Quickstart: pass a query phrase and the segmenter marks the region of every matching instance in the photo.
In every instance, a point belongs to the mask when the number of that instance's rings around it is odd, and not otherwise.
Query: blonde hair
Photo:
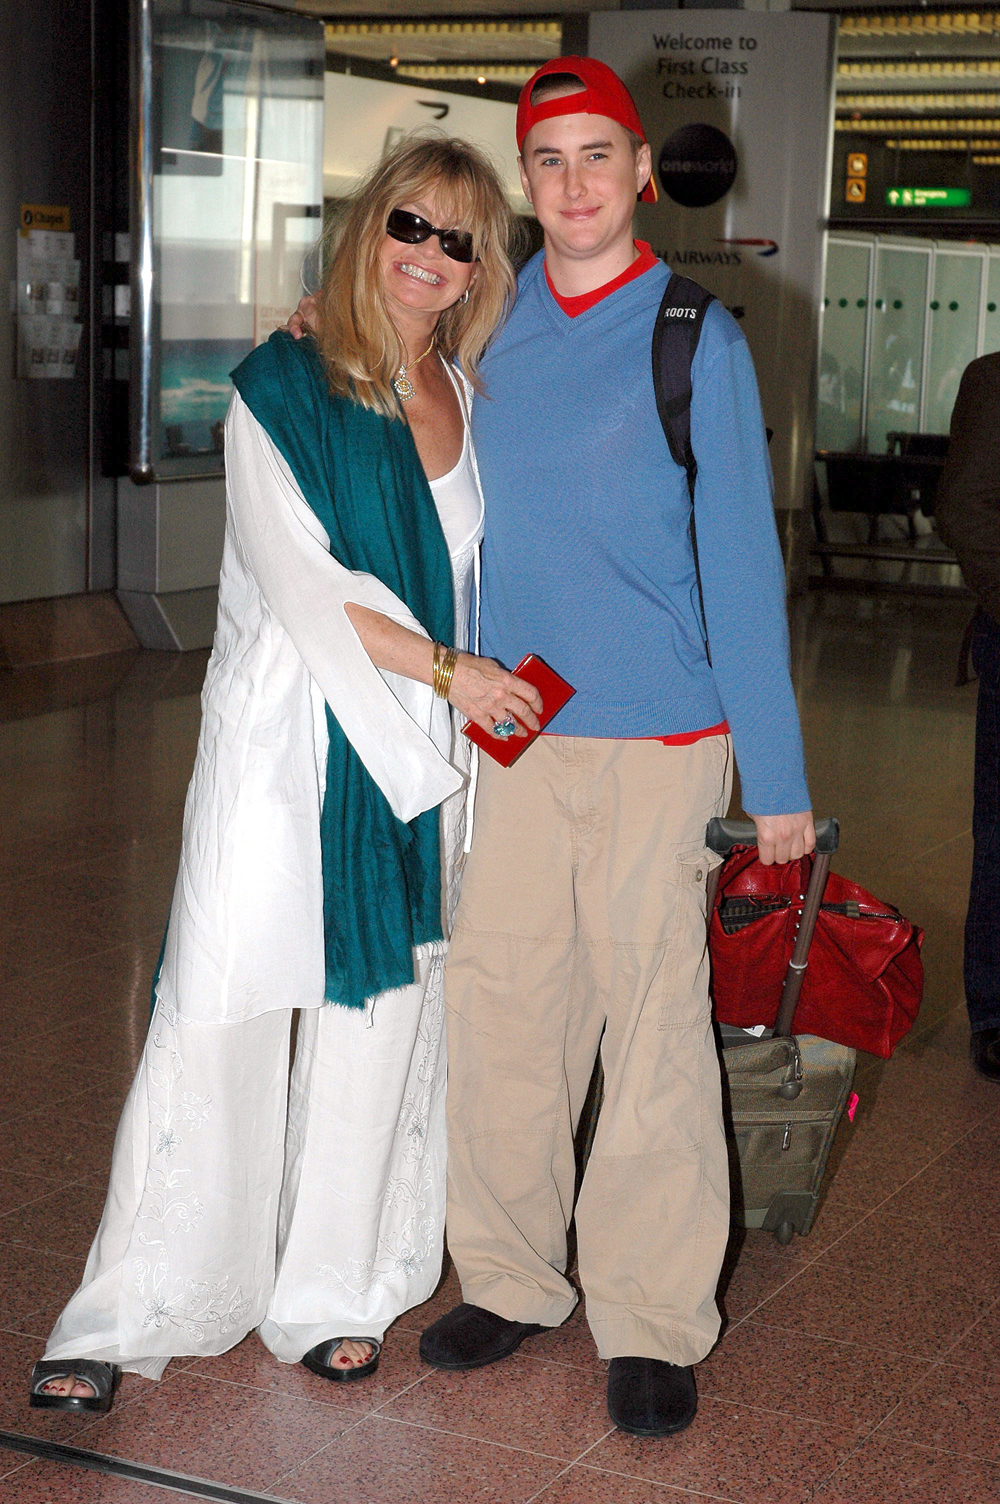
[[[479,271],[466,302],[454,304],[440,315],[436,328],[437,349],[445,360],[455,360],[479,391],[478,362],[516,291],[512,259],[523,231],[510,207],[496,169],[479,149],[464,141],[440,135],[407,136],[367,174],[338,216],[325,251],[326,270],[318,299],[320,318],[319,348],[325,362],[331,391],[391,417],[401,410],[391,381],[406,359],[406,349],[386,310],[380,257],[389,211],[436,189],[445,226],[471,230]]]

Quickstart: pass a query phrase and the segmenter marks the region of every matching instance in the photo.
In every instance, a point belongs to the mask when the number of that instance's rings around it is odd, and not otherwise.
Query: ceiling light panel
[[[879,13],[845,15],[840,19],[839,34],[842,39],[866,39],[870,37],[912,37],[936,39],[1000,34],[1000,11],[975,12],[947,11],[911,13],[890,11]]]
[[[994,152],[1000,145],[1000,129],[994,137],[982,139],[940,138],[914,138],[886,139],[885,146],[890,149],[901,151],[940,152],[965,153],[969,151],[978,152]]]
[[[898,58],[840,59],[837,68],[837,80],[855,80],[875,78],[897,78],[905,80],[921,78],[952,79],[991,77],[1000,76],[1000,57],[996,58],[902,59]]]
[[[442,63],[432,64],[399,62],[396,72],[402,77],[428,81],[435,80],[465,80],[477,82],[499,82],[520,85],[526,82],[539,64],[533,63],[496,63],[490,62],[466,64]]]
[[[527,76],[541,63],[559,54],[561,46],[561,23],[549,20],[497,21],[430,20],[405,22],[330,22],[325,26],[327,50],[333,53],[385,62],[396,56],[401,66],[406,63],[491,63],[530,64]]]
[[[1000,90],[985,92],[933,92],[928,90],[914,93],[889,91],[878,93],[837,92],[836,109],[888,110],[893,112],[902,109],[924,110],[933,109],[1000,109]]]
[[[837,118],[834,129],[839,132],[858,132],[866,134],[883,134],[918,130],[922,132],[948,132],[972,135],[988,131],[1000,130],[1000,117],[994,118],[984,117],[973,119],[896,119],[862,118]]]

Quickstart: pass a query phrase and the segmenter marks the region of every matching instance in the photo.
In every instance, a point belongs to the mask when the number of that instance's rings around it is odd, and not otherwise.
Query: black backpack
[[[693,280],[674,272],[670,277],[658,310],[652,338],[652,370],[657,409],[673,460],[685,470],[691,506],[689,526],[706,654],[711,662],[699,564],[694,509],[695,484],[698,468],[691,441],[692,366],[706,313],[716,297]],[[766,428],[768,445],[772,437],[772,429]]]
[[[691,441],[692,366],[705,316],[714,296],[694,281],[672,272],[657,313],[652,340],[653,381],[658,413],[673,460],[685,470],[691,506],[689,526],[706,652],[711,663],[698,557],[694,509],[695,485],[698,467]]]

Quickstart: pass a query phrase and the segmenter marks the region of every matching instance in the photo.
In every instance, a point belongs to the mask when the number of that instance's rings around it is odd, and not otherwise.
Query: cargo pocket
[[[702,845],[693,850],[681,851],[676,857],[676,877],[669,891],[674,905],[670,936],[665,955],[663,987],[658,1022],[659,1029],[683,1028],[702,1023],[709,1014],[707,941],[706,936],[706,902],[708,874],[721,863],[721,858]]]

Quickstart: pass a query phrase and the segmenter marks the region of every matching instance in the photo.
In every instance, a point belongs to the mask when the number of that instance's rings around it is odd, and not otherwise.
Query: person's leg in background
[[[965,931],[964,977],[966,998],[970,1021],[972,1060],[981,1074],[1000,1083],[1000,626],[987,612],[979,611],[973,636],[972,661],[979,679],[976,726],[973,827],[974,851],[969,903]]]

